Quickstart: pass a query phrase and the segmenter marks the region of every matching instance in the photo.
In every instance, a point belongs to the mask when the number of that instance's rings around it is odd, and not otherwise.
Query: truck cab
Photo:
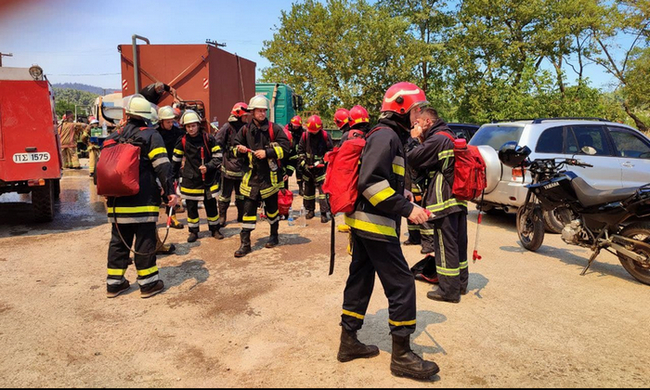
[[[271,103],[271,109],[268,114],[269,121],[285,126],[297,112],[303,110],[303,101],[302,96],[295,94],[292,88],[286,84],[278,83],[255,83],[255,94],[263,94],[268,98]]]
[[[54,200],[59,196],[62,171],[60,144],[57,129],[57,121],[54,108],[54,96],[52,86],[45,77],[41,68],[35,65],[30,68],[22,68],[0,67],[0,194],[12,192],[23,194],[30,193],[37,221],[51,221],[54,216]]]

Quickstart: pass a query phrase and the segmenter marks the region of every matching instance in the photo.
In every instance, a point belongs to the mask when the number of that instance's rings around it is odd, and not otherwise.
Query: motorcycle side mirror
[[[596,149],[590,146],[585,146],[581,148],[581,150],[584,154],[591,155],[596,155],[597,153]]]

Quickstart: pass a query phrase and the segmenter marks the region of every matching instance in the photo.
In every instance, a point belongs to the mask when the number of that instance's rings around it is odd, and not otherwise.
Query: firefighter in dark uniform
[[[346,214],[345,221],[351,227],[352,259],[344,292],[343,311],[341,318],[342,332],[338,360],[342,362],[358,358],[376,356],[379,348],[361,343],[355,334],[362,326],[375,281],[375,272],[379,276],[389,303],[389,325],[393,340],[393,344],[390,368],[393,374],[426,380],[440,370],[434,362],[425,361],[410,349],[410,335],[415,331],[416,315],[415,283],[401,249],[399,238],[401,217],[406,217],[416,223],[421,223],[427,220],[427,212],[409,201],[411,194],[404,189],[405,157],[403,144],[407,141],[410,127],[409,111],[421,104],[427,104],[424,92],[414,84],[403,82],[394,85],[387,90],[382,105],[379,123],[368,133],[359,171],[358,186],[359,195],[354,212]]]
[[[173,108],[170,106],[163,106],[158,111],[158,117],[159,121],[156,127],[164,141],[168,156],[173,156],[173,151],[177,142],[185,133],[185,131],[175,125],[175,114]],[[178,221],[176,217],[176,211],[172,209],[171,211],[172,215],[171,219],[172,221],[170,227],[178,229],[183,229],[183,224]],[[170,209],[168,205],[165,211],[167,216],[169,215]]]
[[[235,136],[245,124],[244,119],[248,112],[248,104],[241,102],[237,102],[233,107],[227,123],[217,132],[216,137],[217,143],[224,146],[224,160],[221,168],[222,176],[222,193],[218,200],[219,222],[219,226],[225,226],[227,218],[227,211],[229,207],[233,190],[235,193],[235,205],[237,209],[237,221],[242,222],[244,211],[244,197],[240,192],[240,185],[245,172],[247,161],[246,155],[237,154],[235,140]]]
[[[285,167],[287,176],[290,177],[295,173],[300,196],[304,196],[303,177],[302,167],[300,165],[298,150],[298,145],[304,132],[304,129],[302,125],[302,118],[296,114],[284,128],[285,134],[289,131],[291,135],[291,145],[290,150],[287,156],[285,156]],[[288,179],[286,179],[284,188],[288,189]]]
[[[174,149],[173,164],[173,177],[177,178],[180,172],[182,179],[180,189],[181,197],[186,200],[187,218],[189,233],[187,242],[195,242],[198,238],[200,224],[199,220],[198,203],[203,202],[208,222],[209,231],[214,238],[223,239],[218,221],[217,198],[220,193],[220,171],[223,157],[222,148],[206,130],[201,128],[201,119],[197,113],[192,110],[186,110],[181,117],[181,124],[188,133],[178,140]],[[185,156],[185,162],[181,168],[181,161]]]
[[[112,235],[108,251],[108,263],[107,294],[109,298],[115,297],[129,289],[129,283],[124,276],[130,260],[130,250],[135,237],[134,260],[142,298],[148,298],[162,291],[164,287],[163,281],[159,279],[159,272],[156,263],[156,225],[159,215],[159,206],[161,202],[161,190],[156,182],[156,178],[162,184],[162,192],[170,207],[174,206],[178,200],[174,190],[171,172],[171,166],[163,140],[159,133],[149,125],[152,115],[150,103],[138,95],[134,95],[125,105],[126,125],[118,132],[113,132],[104,143],[104,147],[122,139],[126,140],[130,139],[141,147],[141,155],[139,165],[139,194],[123,197],[107,197],[108,220],[112,223]]]
[[[333,149],[333,142],[330,135],[324,131],[321,118],[316,115],[312,115],[307,122],[307,132],[305,132],[300,140],[298,147],[298,154],[300,157],[300,163],[303,172],[304,194],[303,200],[304,206],[307,211],[306,219],[312,219],[315,214],[316,190],[318,190],[318,198],[321,217],[321,222],[326,223],[330,221],[329,213],[330,209],[326,195],[322,190],[322,185],[325,180],[326,169],[324,163],[324,157],[327,152]]]
[[[240,190],[245,197],[243,222],[240,235],[241,243],[240,248],[235,252],[234,257],[242,257],[251,252],[251,233],[256,227],[257,209],[260,201],[264,202],[265,213],[270,226],[270,237],[264,247],[273,248],[279,244],[278,233],[279,222],[278,197],[277,193],[282,185],[281,168],[278,163],[289,150],[289,142],[281,126],[273,123],[272,129],[268,129],[270,123],[266,116],[269,106],[269,100],[262,95],[257,95],[250,100],[248,108],[252,113],[252,119],[250,123],[243,127],[235,137],[235,143],[237,147],[237,153],[248,157],[249,165],[248,170],[243,178]]]
[[[412,138],[407,149],[416,144],[408,153],[408,161],[414,169],[428,172],[428,183],[424,203],[433,216],[423,225],[423,229],[435,230],[435,239],[429,241],[423,234],[423,247],[427,252],[435,251],[435,263],[439,286],[432,291],[428,292],[427,297],[434,300],[458,303],[461,295],[466,294],[468,282],[467,239],[467,203],[454,198],[452,191],[454,176],[454,142],[441,132],[446,132],[453,136],[453,133],[432,107],[415,111],[412,117],[414,126],[411,134]]]
[[[341,146],[343,142],[347,139],[347,134],[350,130],[349,115],[349,111],[344,108],[339,108],[335,111],[334,118],[334,122],[337,127],[341,132],[341,138],[337,146]]]

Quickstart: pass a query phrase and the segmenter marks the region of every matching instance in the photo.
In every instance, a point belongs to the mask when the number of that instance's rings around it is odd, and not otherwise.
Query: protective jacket
[[[199,133],[194,137],[186,135],[179,139],[174,149],[173,164],[173,177],[177,178],[180,172],[182,179],[180,189],[181,196],[185,199],[201,201],[207,196],[209,198],[218,198],[220,190],[220,170],[223,158],[222,149],[213,137],[200,130]],[[204,178],[199,168],[203,162],[207,169]],[[185,157],[185,162],[181,168],[181,162],[183,157]],[[203,159],[202,157],[201,150],[203,150]]]
[[[402,141],[398,135],[399,125],[390,118],[382,118],[376,126],[371,129],[361,158],[358,183],[358,190],[359,194],[355,207],[355,211],[345,215],[345,222],[361,237],[372,240],[399,243],[399,238],[401,218],[409,216],[414,206],[404,196],[405,154]]]
[[[159,123],[156,127],[156,129],[161,135],[165,144],[165,147],[170,158],[173,156],[173,151],[176,145],[178,140],[184,135],[185,135],[185,131],[179,127],[175,123],[170,130],[163,129]]]
[[[279,161],[283,159],[285,154],[289,152],[289,141],[281,127],[274,123],[273,126],[273,142],[269,133],[269,122],[266,118],[262,123],[256,123],[255,119],[245,126],[235,135],[235,144],[244,146],[248,148],[252,151],[248,153],[248,170],[243,177],[240,189],[241,194],[249,198],[256,199],[259,194],[264,199],[277,193],[282,183],[280,175],[282,174]],[[264,149],[266,153],[266,158],[260,159],[254,156],[253,152]],[[237,151],[237,155],[242,154]]]
[[[327,152],[333,149],[333,142],[329,134],[322,130],[315,134],[305,132],[299,142],[297,150],[303,172],[303,180],[313,180],[317,183],[325,181],[325,174],[324,157]],[[316,168],[316,165],[324,165],[321,168]]]
[[[439,119],[429,128],[424,131],[424,141],[421,145],[417,140],[411,139],[407,145],[407,159],[410,166],[421,175],[426,176],[426,184],[421,187],[426,188],[423,198],[423,204],[432,214],[431,219],[437,219],[465,209],[460,207],[467,207],[467,202],[454,199],[452,192],[454,177],[454,143],[441,132],[447,132],[452,135],[454,134],[444,121]]]
[[[221,171],[225,178],[230,179],[236,179],[241,180],[244,175],[247,168],[247,159],[240,154],[238,156],[236,151],[235,136],[245,124],[240,119],[236,119],[225,124],[216,134],[216,142],[224,148],[224,154],[223,163],[221,167]]]
[[[168,195],[174,194],[173,183],[171,172],[171,165],[161,136],[154,128],[150,127],[142,120],[131,118],[119,132],[114,132],[107,138],[119,141],[121,139],[130,140],[141,148],[139,171],[139,182],[140,192],[135,195],[124,197],[107,197],[107,209],[109,222],[115,222],[115,216],[118,224],[158,222],[159,210],[161,202],[161,192],[156,179],[161,183],[163,192],[166,200]]]
[[[289,152],[285,156],[283,160],[284,165],[286,172],[287,176],[292,176],[295,171],[296,171],[299,164],[298,145],[302,136],[304,132],[304,128],[301,126],[297,128],[293,127],[290,123],[285,125],[284,129],[285,135],[288,131],[291,135],[291,139]],[[300,180],[302,178],[297,178]]]
[[[63,148],[70,148],[77,147],[77,140],[80,134],[87,128],[90,126],[82,123],[70,122],[65,121],[61,124],[58,129],[60,141]]]

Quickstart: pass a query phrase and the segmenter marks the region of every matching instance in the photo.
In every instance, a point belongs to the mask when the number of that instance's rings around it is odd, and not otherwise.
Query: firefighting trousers
[[[253,199],[246,197],[244,205],[244,213],[242,225],[242,231],[253,231],[256,227],[257,211],[259,200]],[[264,200],[264,208],[267,220],[270,225],[272,225],[272,231],[274,224],[278,224],[280,219],[278,207],[278,195],[277,193],[270,196]]]
[[[89,159],[89,171],[91,175],[95,172],[95,168],[99,158],[100,151],[98,146],[90,144],[92,145],[88,147]]]
[[[444,296],[451,299],[455,299],[460,298],[460,289],[467,289],[468,282],[467,239],[467,217],[465,212],[461,211],[433,221],[433,224],[436,231],[435,242],[435,255],[437,272],[439,280],[439,287]]]
[[[218,230],[218,219],[219,217],[217,207],[217,200],[207,193],[204,197],[203,202],[207,218],[209,229],[211,231]],[[186,199],[187,219],[189,233],[198,233],[200,224],[199,221],[200,220],[199,216],[198,205],[199,201],[195,200]]]
[[[416,319],[416,302],[414,278],[404,257],[399,244],[371,240],[360,237],[352,230],[351,235],[352,251],[352,259],[349,270],[349,274],[344,292],[343,309],[341,325],[347,330],[354,331],[361,329],[374,286],[376,272],[378,275],[389,303],[388,314],[388,320],[391,334],[402,337],[410,335],[415,331]]]
[[[61,149],[62,156],[63,160],[63,164],[64,168],[79,168],[80,166],[78,157],[76,147],[66,147]]]
[[[429,221],[420,225],[420,231],[419,229],[421,239],[422,251],[423,253],[432,254],[435,252],[435,243],[437,239],[435,236],[436,231],[434,226],[433,221]]]
[[[225,221],[227,217],[227,211],[230,205],[232,192],[235,191],[235,203],[237,210],[237,220],[241,223],[244,211],[244,197],[240,191],[241,179],[229,179],[224,176],[222,179],[222,191],[218,201],[218,205],[219,215],[221,216],[223,221]]]
[[[112,234],[108,252],[108,267],[107,285],[119,285],[125,280],[124,276],[130,261],[130,249],[135,239],[134,251],[141,254],[134,254],[134,261],[137,272],[137,281],[141,288],[156,282],[159,280],[159,275],[158,268],[156,264],[156,222],[150,222],[148,223],[118,224],[112,223]],[[126,244],[123,243],[120,234]]]
[[[413,244],[421,244],[420,225],[414,223],[407,219],[408,237],[408,241],[412,243]]]
[[[305,209],[308,211],[315,211],[316,195],[316,190],[318,190],[318,201],[321,214],[322,215],[329,212],[330,210],[329,204],[326,195],[322,189],[322,185],[324,181],[315,181],[310,178],[308,178],[303,181],[304,189],[303,201]]]

